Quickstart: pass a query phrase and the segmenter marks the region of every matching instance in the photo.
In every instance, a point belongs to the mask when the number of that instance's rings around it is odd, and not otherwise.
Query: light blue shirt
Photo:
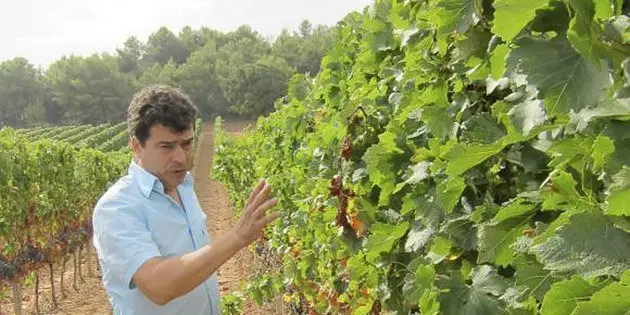
[[[119,179],[99,200],[93,212],[94,243],[102,272],[102,278],[115,314],[136,315],[187,314],[220,315],[220,298],[216,273],[199,286],[185,295],[175,299],[164,305],[159,305],[148,299],[132,281],[134,274],[144,262],[153,257],[165,257],[193,252],[208,244],[211,240],[206,226],[207,218],[200,206],[194,190],[192,177],[189,172],[181,185],[177,188],[183,203],[183,209],[171,197],[165,194],[163,186],[159,179],[132,161],[127,175]]]

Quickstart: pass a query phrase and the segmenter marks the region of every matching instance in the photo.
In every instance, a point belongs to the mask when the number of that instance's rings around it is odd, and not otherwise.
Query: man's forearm
[[[239,251],[243,246],[239,241],[238,235],[233,231],[229,233],[225,234],[213,240],[212,244],[205,246],[197,251],[186,254],[182,256],[170,257],[166,259],[157,259],[148,261],[146,267],[149,267],[149,271],[142,276],[148,278],[140,280],[147,284],[141,288],[146,295],[155,302],[159,304],[166,304],[171,300],[184,295],[196,288],[211,276],[223,264]]]

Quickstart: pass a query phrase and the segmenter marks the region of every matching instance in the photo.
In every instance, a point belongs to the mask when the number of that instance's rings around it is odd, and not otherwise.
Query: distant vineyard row
[[[107,123],[99,125],[76,125],[45,127],[41,127],[26,129],[20,129],[16,132],[30,141],[34,141],[42,139],[47,139],[65,142],[76,146],[93,148],[105,152],[117,151],[126,149],[129,137],[125,122],[114,124]]]

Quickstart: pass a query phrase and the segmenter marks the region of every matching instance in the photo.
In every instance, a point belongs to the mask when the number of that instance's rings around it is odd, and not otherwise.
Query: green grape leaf
[[[474,144],[460,143],[444,154],[444,159],[448,161],[446,172],[448,176],[455,177],[460,175],[494,155],[500,152],[506,145],[501,141],[497,141],[496,143],[483,145],[481,144]]]
[[[438,105],[434,104],[430,104],[422,107],[422,120],[426,125],[429,132],[436,137],[441,139],[445,139],[453,134],[455,124],[449,112],[443,108]]]
[[[547,116],[545,112],[544,105],[541,100],[534,99],[532,100],[527,100],[512,107],[508,113],[514,125],[524,136],[528,136],[531,130],[536,127],[543,124],[547,120]]]
[[[370,228],[371,235],[369,237],[366,246],[367,251],[366,258],[373,263],[382,253],[389,253],[397,242],[406,234],[409,229],[409,222],[403,222],[397,225],[386,224],[378,222],[373,224]]]
[[[437,188],[435,188],[424,194],[414,193],[410,193],[403,198],[403,212],[408,213],[413,211],[416,219],[420,220],[425,226],[432,227],[437,230],[438,227],[442,221],[444,216],[444,212],[439,202],[438,197]]]
[[[550,1],[547,7],[537,10],[537,14],[531,24],[531,29],[536,32],[546,33],[553,32],[563,35],[567,32],[571,18],[568,6],[565,2],[558,1]]]
[[[493,116],[487,113],[482,113],[473,116],[467,120],[462,125],[462,134],[460,139],[467,142],[475,142],[487,144],[495,143],[496,142],[507,134],[507,132],[503,126],[499,123],[496,120]]]
[[[604,33],[609,40],[616,41],[611,45],[614,45],[615,51],[608,51],[611,55],[618,58],[616,61],[622,64],[627,57],[629,53],[630,48],[626,45],[630,43],[630,34],[629,30],[630,26],[630,17],[624,15],[620,15],[615,17],[612,21],[608,21],[604,22]],[[619,45],[624,43],[624,46]]]
[[[495,48],[491,56],[491,74],[493,79],[497,80],[504,76],[505,69],[505,65],[506,57],[509,51],[510,50],[506,44],[501,44]]]
[[[551,288],[544,297],[542,307],[542,315],[568,315],[573,314],[578,302],[588,300],[596,290],[596,287],[592,286],[586,281],[578,276],[571,277],[572,278],[555,283],[551,286]]]
[[[514,266],[516,270],[515,275],[516,285],[525,287],[528,289],[527,293],[535,296],[537,300],[542,300],[545,295],[549,290],[554,281],[554,277],[550,271],[544,269],[544,266],[528,255],[518,257],[515,261]]]
[[[487,293],[495,296],[499,296],[503,295],[506,291],[509,285],[505,278],[499,275],[491,266],[487,265],[480,265],[475,267],[472,271],[472,278],[473,286],[477,289]]]
[[[439,292],[436,290],[425,290],[425,291],[420,300],[420,309],[422,314],[433,315],[438,315],[440,308],[440,304],[438,300]]]
[[[628,298],[630,295],[630,271],[626,271],[621,278],[621,281],[610,284],[598,291],[594,293],[590,301],[579,302],[575,310],[572,314],[578,315],[597,314],[609,315],[622,314],[627,314],[630,309],[630,299]]]
[[[630,269],[630,234],[618,228],[603,215],[594,213],[579,213],[570,217],[568,223],[555,230],[555,234],[542,243],[531,248],[531,252],[535,254],[540,262],[544,264],[546,269],[556,272],[568,272],[577,273],[587,277],[606,275],[620,276],[624,270]]]
[[[448,239],[438,236],[433,239],[433,243],[426,257],[435,264],[440,262],[448,255],[449,255],[452,248],[452,243]]]
[[[546,6],[549,0],[532,0],[528,1],[514,0],[496,0],[493,4],[495,11],[492,32],[502,37],[503,40],[507,42],[511,41],[533,18],[536,14],[536,10],[545,6]]]
[[[611,79],[607,72],[596,67],[572,48],[566,39],[557,37],[549,40],[530,37],[522,37],[517,42],[518,47],[510,51],[506,61],[507,71],[512,75],[523,74],[527,76],[528,82],[538,88],[544,99],[548,114],[555,115],[563,113],[567,114],[572,110],[576,112],[598,103],[605,89],[611,86]]]
[[[395,182],[398,177],[395,165],[393,165],[392,160],[396,155],[404,153],[396,144],[396,135],[389,132],[385,132],[379,136],[379,142],[368,149],[362,159],[366,162],[366,169],[371,181],[382,189],[381,194],[381,200],[384,204],[395,189],[396,185]]]
[[[459,34],[464,34],[473,25],[477,23],[478,19],[475,8],[475,0],[440,0],[435,3],[429,14],[430,14],[429,18],[432,24],[438,27],[438,39],[442,48],[445,49],[446,45],[446,40],[448,36],[455,32]]]
[[[471,314],[485,314],[489,315],[500,314],[505,314],[504,308],[504,304],[498,297],[503,295],[508,286],[507,281],[500,276],[496,272],[492,267],[485,265],[481,265],[474,268],[472,272],[472,285],[465,284],[459,272],[454,272],[448,277],[440,278],[437,282],[438,287],[444,291],[439,297],[441,313],[446,315]]]
[[[405,282],[403,288],[403,292],[405,299],[412,303],[418,303],[422,297],[426,290],[433,288],[433,285],[436,274],[433,265],[421,265],[416,268],[414,272],[409,273],[405,278]]]
[[[476,57],[480,61],[485,58],[492,35],[487,30],[476,27],[471,27],[465,34],[465,38],[458,40],[455,44],[456,48],[453,52],[453,59],[459,61],[468,61],[472,57]]]
[[[411,174],[405,181],[405,183],[412,184],[416,184],[423,180],[424,180],[430,177],[429,170],[430,163],[425,161],[422,161],[412,167],[411,170]]]
[[[456,177],[451,179],[447,179],[439,183],[437,189],[437,200],[442,207],[446,213],[451,213],[458,202],[464,189],[465,189],[466,185],[462,177]]]
[[[618,173],[613,176],[613,181],[606,193],[607,194],[606,203],[606,213],[609,215],[619,215],[630,216],[630,167],[625,166]]]
[[[405,244],[405,250],[408,252],[416,252],[423,248],[431,239],[435,235],[436,231],[433,227],[424,227],[420,222],[416,222],[409,231],[407,240]]]
[[[595,3],[595,17],[598,19],[607,19],[611,17],[615,14],[614,8],[613,1],[594,1]]]
[[[577,183],[571,174],[564,171],[558,171],[551,180],[551,184],[541,191],[541,195],[543,199],[543,209],[548,210],[556,210],[560,209],[568,211],[573,210],[583,211],[595,207],[589,200],[578,192],[576,187]]]
[[[592,148],[592,156],[595,169],[602,169],[604,166],[609,155],[615,152],[615,147],[613,141],[608,137],[600,135],[596,138]]]
[[[513,217],[500,222],[493,221],[485,224],[481,224],[478,233],[478,251],[479,249],[478,263],[490,262],[497,265],[506,266],[513,262],[514,254],[514,250],[512,246],[517,240],[519,236],[522,236],[524,231],[531,227],[529,222],[534,215],[527,215],[523,216]]]
[[[583,55],[597,64],[601,58],[605,58],[606,50],[601,44],[599,40],[601,38],[603,31],[598,23],[594,23],[593,18],[595,11],[595,3],[591,0],[570,0],[569,2],[571,6],[575,11],[575,15],[571,22],[568,37],[573,47]]]
[[[528,204],[516,201],[508,205],[501,207],[499,211],[495,217],[494,220],[499,223],[512,218],[530,214],[536,210],[536,205],[532,204]]]
[[[447,220],[443,225],[440,231],[445,236],[455,245],[462,250],[468,251],[475,250],[477,246],[477,228],[474,222],[469,220],[468,216],[463,216],[461,217]]]
[[[591,121],[604,118],[607,119],[630,120],[630,99],[613,99],[611,100],[606,100],[602,101],[594,108],[587,108],[582,110],[577,113],[571,113],[571,120],[572,124],[576,125],[576,129],[579,131],[585,131]]]

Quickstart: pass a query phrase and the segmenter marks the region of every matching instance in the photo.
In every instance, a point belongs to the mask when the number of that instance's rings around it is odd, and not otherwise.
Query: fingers
[[[252,237],[259,237],[264,234],[262,229],[281,216],[280,213],[276,213],[266,216],[265,215],[267,210],[278,204],[278,198],[270,198],[272,187],[263,178],[253,190],[247,201],[244,211],[239,224],[239,228],[248,240]]]
[[[265,185],[260,192],[259,192],[250,205],[251,209],[256,209],[264,202],[268,199],[271,190],[271,186],[269,184],[265,184]]]
[[[280,217],[280,213],[278,212],[274,213],[273,213],[263,218],[262,217],[263,226],[265,226],[269,224],[275,220]]]
[[[274,199],[270,199],[266,201],[255,210],[254,211],[254,216],[255,218],[259,218],[263,217],[266,211],[267,210],[274,206],[278,203],[278,201],[275,197]]]
[[[246,204],[246,206],[248,206],[253,202],[255,198],[265,186],[265,180],[263,179],[262,178],[252,192]]]

